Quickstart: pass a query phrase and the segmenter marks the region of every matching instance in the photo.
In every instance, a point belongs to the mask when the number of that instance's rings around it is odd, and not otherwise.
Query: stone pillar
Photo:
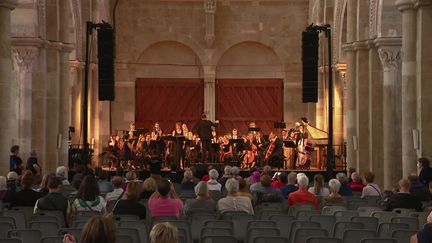
[[[432,128],[431,124],[432,110],[431,106],[432,102],[432,82],[431,84],[432,76],[432,45],[431,47],[432,39],[432,29],[430,24],[432,23],[432,0],[415,0],[415,6],[417,9],[417,49],[416,56],[417,67],[416,71],[417,89],[417,124],[420,134],[420,146],[418,155],[432,158]]]
[[[207,46],[207,47],[211,48],[214,44],[215,40],[215,30],[214,32],[215,25],[215,21],[214,21],[216,9],[216,0],[204,0],[205,20],[205,27],[206,31],[204,39],[205,39]]]
[[[416,105],[416,43],[416,11],[411,0],[397,0],[396,4],[401,12],[402,10],[402,93],[402,156],[402,166],[403,176],[406,177],[412,173],[417,173],[416,161],[417,157],[413,137],[413,130],[417,128]]]
[[[11,100],[17,98],[12,96],[12,70],[11,47],[10,32],[11,34],[11,12],[17,5],[17,0],[2,0],[0,3],[0,120],[2,124],[0,127],[0,156],[2,163],[0,163],[0,173],[4,176],[8,170],[9,172],[9,160],[10,148],[13,143],[16,143],[17,134],[17,130],[12,129],[12,125],[17,123],[16,109],[10,104],[12,104]]]
[[[318,77],[318,103],[316,103],[316,122],[315,120],[316,127],[325,130],[327,130],[327,121],[326,123],[327,118],[326,113],[327,101],[326,96],[325,94],[327,89],[324,86],[325,83],[328,83],[324,80],[325,78],[327,73],[326,72],[326,67],[321,66],[320,68],[319,66]]]
[[[216,74],[212,67],[206,66],[204,68],[204,111],[207,115],[209,120],[214,120],[216,119],[215,114],[215,108],[216,110],[215,101],[215,93],[216,89],[215,85],[216,81]]]
[[[400,150],[401,146],[401,135],[398,124],[400,121],[397,110],[400,109],[398,102],[398,94],[399,94],[397,85],[400,65],[400,47],[396,46],[380,46],[378,50],[380,59],[383,66],[383,107],[384,105],[383,114],[383,134],[384,152],[383,156],[384,172],[384,189],[392,189],[394,185],[402,176],[401,169],[401,154]]]
[[[344,117],[343,104],[343,100],[344,88],[346,80],[346,64],[340,64],[335,64],[334,81],[334,144],[338,147],[335,147],[335,155],[343,155],[344,130],[344,125],[343,121]],[[337,164],[337,166],[342,166],[342,164]]]

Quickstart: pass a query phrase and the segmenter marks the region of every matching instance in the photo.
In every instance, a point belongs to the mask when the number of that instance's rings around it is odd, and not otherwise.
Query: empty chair
[[[41,243],[63,243],[63,236],[53,236],[49,237],[44,237],[41,239]]]
[[[247,229],[248,222],[254,220],[254,215],[240,214],[232,218],[232,219],[234,226],[234,235],[239,241],[243,241],[246,237]]]
[[[1,239],[0,237],[0,242],[5,243],[24,243],[22,240],[18,239]]]
[[[10,217],[14,218],[16,228],[19,229],[25,229],[27,224],[26,223],[26,217],[24,213],[24,212],[12,210],[8,210],[10,211],[5,211],[3,212],[3,216]]]
[[[414,217],[418,219],[419,221],[419,226],[422,227],[427,223],[427,217],[429,214],[429,212],[411,212],[410,214],[409,212],[409,217]]]
[[[323,237],[311,237],[306,240],[306,243],[342,243],[342,239],[335,238]]]
[[[268,220],[271,215],[280,215],[281,213],[281,211],[277,210],[262,210],[257,213],[257,217],[256,218],[260,220]]]
[[[359,214],[359,216],[366,217],[372,216],[370,215],[374,212],[380,211],[384,211],[380,208],[375,206],[367,206],[365,207],[359,207],[357,210],[357,211]]]
[[[177,243],[192,243],[191,237],[189,233],[189,237],[188,235],[188,231],[183,228],[178,228],[179,240],[179,242]]]
[[[309,216],[315,215],[319,215],[320,213],[318,211],[314,210],[305,211],[303,210],[299,210],[301,211],[297,211],[295,217],[299,220],[309,219],[311,217]]]
[[[137,221],[141,219],[136,215],[114,215],[113,219],[118,221],[122,221],[126,220],[127,221],[131,221],[135,220]]]
[[[321,214],[324,215],[334,215],[334,212],[339,211],[344,211],[348,210],[346,206],[324,206],[321,211]]]
[[[272,228],[276,228],[277,226],[276,222],[272,221],[259,221],[255,220],[253,221],[249,221],[247,224],[247,229],[259,227],[257,228],[265,228],[267,227]]]
[[[223,236],[225,235],[229,235],[233,236],[233,229],[231,228],[216,228],[210,227],[212,228],[203,227],[201,233],[201,238],[205,236],[211,235],[215,236],[219,235]]]
[[[74,228],[82,228],[80,229],[84,228],[84,227],[88,220],[84,221],[82,220],[78,220],[80,221],[73,221],[71,226]]]
[[[407,230],[409,229],[409,225],[404,223],[380,223],[378,227],[378,236],[381,238],[390,238],[394,230],[402,229]]]
[[[223,220],[230,220],[237,215],[249,215],[248,213],[240,211],[227,211],[229,212],[225,212],[219,217]]]
[[[413,230],[407,230],[397,229],[392,231],[391,238],[396,239],[398,243],[402,243],[409,242],[412,235],[416,234],[419,231]]]
[[[376,232],[371,230],[352,229],[349,229],[344,232],[343,238],[343,242],[346,243],[353,243],[358,242],[360,243],[361,241],[362,240],[366,238],[375,238],[376,236]]]
[[[380,212],[374,212],[370,215],[373,217],[374,217],[378,218],[379,223],[387,223],[391,222],[391,218],[399,216],[397,214],[393,212],[382,211]]]
[[[267,243],[271,242],[272,243],[287,243],[289,242],[287,238],[278,236],[256,236],[258,237],[254,237],[253,243]]]
[[[60,223],[57,218],[53,216],[39,215],[35,215],[30,218],[30,223],[35,221],[44,222],[51,222]]]
[[[343,239],[344,232],[347,230],[356,229],[364,229],[364,227],[362,223],[358,222],[336,222],[333,229],[332,234],[334,238],[338,238]]]
[[[136,229],[139,233],[139,235],[141,242],[149,242],[149,238],[148,234],[149,230],[145,222],[144,221],[130,220],[119,221],[118,227],[123,228],[129,228]]]
[[[409,229],[412,230],[418,230],[419,228],[419,222],[417,218],[411,217],[395,217],[391,219],[392,224],[393,223],[404,223],[409,225]]]
[[[202,238],[200,242],[203,243],[237,243],[237,239],[235,237],[231,236],[206,236]]]
[[[364,207],[369,205],[367,200],[365,199],[361,200],[352,200],[347,202],[347,206],[348,210],[356,210],[360,207]]]
[[[289,232],[290,242],[293,242],[296,230],[302,228],[320,228],[320,223],[316,222],[306,221],[293,221],[290,228]]]
[[[233,229],[234,227],[234,225],[232,221],[224,220],[209,220],[204,223],[204,227],[224,228],[228,228]]]
[[[352,217],[359,216],[358,212],[357,211],[347,210],[345,211],[338,211],[334,212],[334,216],[336,217],[336,221],[350,221]]]
[[[9,223],[13,225],[15,228],[15,219],[13,217],[5,216],[0,216],[0,223]]]
[[[365,238],[361,240],[360,243],[397,243],[397,240],[389,238]]]
[[[313,215],[308,219],[311,221],[320,223],[321,228],[326,229],[329,234],[329,236],[332,232],[336,220],[335,216],[327,215]]]
[[[364,229],[371,230],[372,230],[376,231],[378,227],[378,219],[374,217],[370,217],[354,216],[356,217],[352,217],[351,220],[353,222],[358,222],[363,223],[364,227]]]
[[[280,236],[280,230],[276,228],[250,228],[249,230],[248,228],[247,234],[248,238],[246,242],[252,243],[253,242],[255,237],[260,236]]]
[[[328,234],[327,230],[323,229],[315,228],[298,228],[294,233],[294,241],[290,241],[293,242],[306,242],[307,239],[311,237],[327,237],[328,235]]]
[[[131,236],[127,235],[116,235],[116,242],[127,243],[134,243],[133,240],[133,238]]]
[[[24,214],[26,223],[28,223],[30,220],[31,216],[35,215],[34,214],[34,207],[32,206],[33,207],[21,206],[17,206],[19,207],[14,207],[9,210],[9,212],[14,211],[18,212],[22,212]]]
[[[15,228],[14,224],[6,222],[0,222],[0,238],[7,238],[8,236],[8,232],[11,230]]]
[[[66,221],[64,215],[62,211],[46,210],[39,210],[38,214],[36,215],[45,216],[53,217],[57,218],[57,222],[59,223],[61,227],[65,227],[66,225]]]
[[[380,201],[382,200],[382,197],[380,196],[367,196],[363,198],[366,199],[368,203],[369,206],[378,206]]]
[[[132,242],[135,243],[145,242],[144,239],[141,242],[139,231],[135,228],[117,228],[116,233],[119,235],[127,235],[131,237],[132,238]]]
[[[60,228],[60,225],[56,222],[46,222],[32,221],[34,222],[30,222],[29,227],[31,229],[36,229],[41,231],[42,235],[42,237],[57,236],[57,233]]]
[[[38,230],[28,229],[16,229],[9,231],[8,238],[15,238],[19,239],[23,242],[28,243],[39,243],[42,237],[42,233]]]
[[[201,231],[203,227],[205,222],[211,220],[216,220],[216,216],[215,214],[199,213],[195,213],[191,215],[190,214],[191,220],[191,225],[192,235],[192,239],[197,241],[200,239]]]
[[[316,210],[314,205],[310,204],[307,204],[303,205],[297,205],[293,206],[288,209],[288,215],[291,216],[295,216],[298,211],[308,211]]]
[[[405,217],[410,216],[408,215],[412,212],[416,212],[416,210],[415,209],[401,208],[395,208],[391,211],[396,213],[401,217]]]
[[[175,216],[156,216],[158,217],[153,217],[151,218],[151,222],[154,224],[158,223],[163,222],[174,220],[175,220],[179,219]]]
[[[291,216],[283,215],[271,215],[269,219],[276,222],[277,226],[281,231],[281,236],[288,238],[290,237],[289,233],[290,233],[291,222],[295,221],[295,217]]]
[[[190,222],[185,220],[177,220],[173,221],[166,221],[176,226],[179,231],[179,235],[181,232],[183,242],[189,243],[192,242],[192,235],[191,231]],[[206,223],[209,222],[208,220]]]

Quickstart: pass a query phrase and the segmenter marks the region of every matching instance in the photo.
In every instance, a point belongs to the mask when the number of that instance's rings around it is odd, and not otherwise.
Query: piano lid
[[[306,128],[306,129],[310,136],[313,140],[327,140],[328,138],[328,133],[325,131],[318,128],[314,127],[309,124]]]

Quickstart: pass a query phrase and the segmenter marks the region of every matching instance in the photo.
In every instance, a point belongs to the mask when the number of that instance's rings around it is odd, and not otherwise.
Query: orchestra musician
[[[228,133],[227,135],[223,136],[222,139],[220,146],[220,161],[225,164],[233,159],[233,147],[231,146],[229,141],[231,137]]]
[[[218,120],[214,123],[208,120],[206,114],[202,114],[201,119],[198,123],[197,125],[198,129],[198,138],[199,136],[201,142],[202,156],[202,162],[205,162],[203,163],[209,162],[209,158],[213,157],[212,153],[211,144],[212,134],[212,130],[217,126],[218,122]]]
[[[184,141],[180,141],[176,139],[174,139],[173,144],[173,151],[172,149],[173,157],[173,163],[177,165],[177,168],[179,168],[183,169],[184,165],[185,153],[185,146]],[[175,125],[175,129],[173,130],[172,135],[175,137],[179,137],[184,136],[184,135],[181,122],[180,124],[178,121]]]
[[[242,162],[241,168],[250,168],[255,167],[257,161],[258,153],[258,148],[255,141],[255,137],[253,132],[249,132],[246,138],[246,141],[244,145],[246,152],[243,159],[243,164]]]
[[[279,138],[277,136],[274,132],[270,132],[269,137],[269,144],[265,152],[264,163],[265,165],[269,165],[278,167],[282,167],[283,159],[283,147],[282,149],[283,144],[282,140]]]
[[[311,146],[309,141],[308,140],[308,134],[306,130],[307,123],[307,119],[303,120],[303,117],[302,120],[302,124],[298,123],[296,123],[297,135],[296,142],[297,140],[297,154],[296,167],[302,169],[306,169],[310,168],[311,160],[310,148]]]

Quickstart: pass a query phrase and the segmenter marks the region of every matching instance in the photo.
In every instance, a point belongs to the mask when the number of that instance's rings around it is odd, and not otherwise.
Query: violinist
[[[230,141],[230,135],[226,135],[222,137],[222,141],[220,147],[220,161],[223,163],[225,163],[232,160],[233,156],[233,148],[230,144],[229,139]]]

